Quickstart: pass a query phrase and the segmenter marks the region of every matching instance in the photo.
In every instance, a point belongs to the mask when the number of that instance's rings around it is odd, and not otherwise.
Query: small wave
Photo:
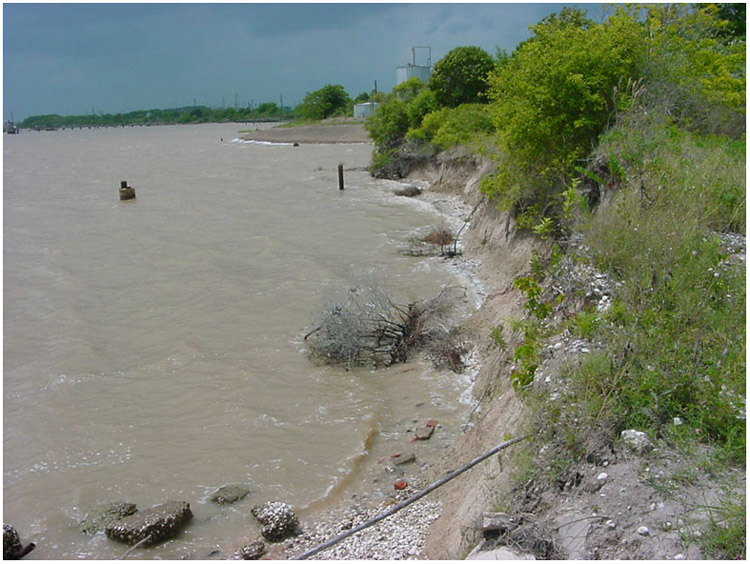
[[[295,143],[285,142],[275,142],[255,140],[247,140],[239,138],[234,138],[231,142],[235,143],[248,144],[264,145],[271,146],[293,146]]]
[[[364,438],[361,450],[352,456],[344,460],[339,468],[340,475],[333,479],[334,481],[320,498],[314,500],[300,510],[304,511],[315,511],[331,504],[337,499],[351,486],[362,471],[375,441],[380,434],[379,426],[379,418],[373,416],[370,420],[370,426]]]

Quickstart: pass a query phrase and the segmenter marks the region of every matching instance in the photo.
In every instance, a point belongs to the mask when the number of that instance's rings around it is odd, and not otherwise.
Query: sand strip
[[[240,138],[247,141],[258,141],[278,143],[323,144],[350,143],[370,143],[367,132],[362,124],[340,124],[338,125],[318,125],[310,126],[278,127],[242,133]]]

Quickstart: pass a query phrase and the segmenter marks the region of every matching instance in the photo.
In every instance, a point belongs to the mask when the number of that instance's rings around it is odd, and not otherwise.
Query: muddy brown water
[[[25,132],[4,140],[4,250],[3,517],[38,548],[26,558],[117,558],[128,548],[97,535],[81,535],[76,524],[96,503],[130,500],[142,508],[171,499],[189,501],[195,517],[180,537],[134,556],[143,558],[204,557],[216,549],[226,554],[256,537],[258,531],[248,509],[267,500],[287,501],[305,516],[389,481],[378,459],[416,446],[409,442],[416,421],[437,419],[441,425],[432,440],[419,445],[418,458],[434,456],[458,435],[470,409],[471,376],[438,371],[422,360],[378,371],[319,366],[309,361],[302,338],[327,295],[369,270],[383,276],[400,300],[433,297],[445,284],[467,284],[438,259],[399,254],[416,230],[437,221],[432,209],[392,195],[393,183],[372,179],[365,171],[373,148],[369,145],[269,145],[237,141],[237,124]],[[237,505],[220,508],[207,499],[224,484],[246,484],[253,493]],[[123,179],[136,189],[137,199],[120,203],[117,192]],[[345,163],[346,191],[338,191],[337,164]]]

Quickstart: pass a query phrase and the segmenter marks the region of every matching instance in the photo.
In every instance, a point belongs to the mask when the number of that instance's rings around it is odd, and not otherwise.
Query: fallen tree
[[[327,363],[333,364],[386,366],[406,361],[414,349],[450,339],[449,316],[465,291],[457,287],[446,287],[434,298],[403,304],[397,303],[384,285],[373,280],[368,280],[363,284],[348,290],[343,298],[331,300],[324,305],[322,313],[313,330],[305,336],[311,355]]]

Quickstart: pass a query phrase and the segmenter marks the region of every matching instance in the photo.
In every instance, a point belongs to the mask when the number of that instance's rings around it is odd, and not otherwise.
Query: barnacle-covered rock
[[[245,487],[237,485],[225,485],[218,489],[212,496],[210,500],[221,505],[225,505],[232,504],[243,499],[246,495],[250,493],[249,489]]]
[[[266,553],[265,544],[262,540],[256,540],[241,548],[237,553],[237,558],[247,560],[256,560],[260,559]]]
[[[295,533],[299,525],[298,519],[292,509],[288,504],[281,502],[266,502],[251,509],[252,514],[263,526],[261,530],[263,537],[272,542],[279,542]]]
[[[193,517],[188,502],[176,501],[169,501],[110,523],[105,530],[107,537],[116,541],[131,545],[135,544],[146,539],[144,545],[151,545],[170,538],[178,534],[182,526]]]
[[[106,529],[109,524],[130,515],[136,513],[137,509],[135,503],[122,502],[113,502],[100,504],[90,511],[80,525],[81,532],[88,534],[93,534]]]
[[[21,542],[20,537],[15,529],[11,525],[3,523],[3,559],[5,560],[21,558],[30,552],[35,548],[35,543],[30,543],[24,547]]]

